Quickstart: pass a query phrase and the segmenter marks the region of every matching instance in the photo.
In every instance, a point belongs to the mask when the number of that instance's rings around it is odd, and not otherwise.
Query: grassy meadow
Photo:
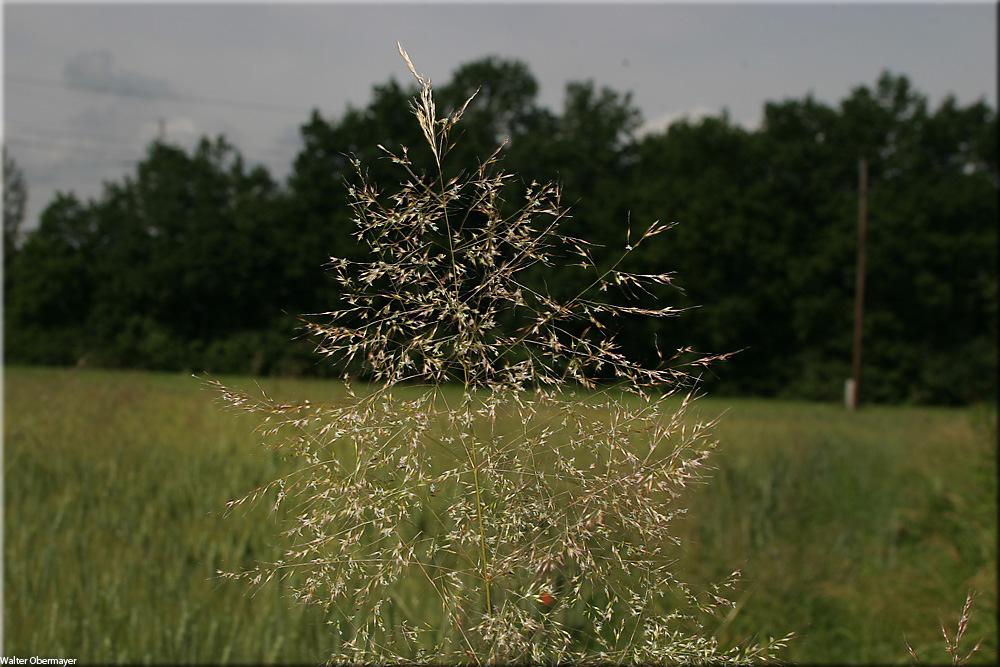
[[[275,581],[251,597],[241,583],[223,581],[215,574],[276,557],[280,518],[262,508],[224,518],[224,503],[281,474],[289,466],[275,452],[256,446],[253,418],[223,410],[213,395],[188,375],[7,367],[4,378],[4,654],[79,657],[83,662],[248,663],[323,663],[339,639],[318,609],[295,606]],[[689,513],[678,526],[686,551],[677,569],[691,582],[715,581],[738,567],[745,573],[734,610],[714,625],[724,644],[757,636],[797,633],[784,658],[807,663],[909,663],[904,636],[927,663],[945,661],[939,620],[953,629],[969,588],[979,592],[966,640],[985,639],[973,662],[997,662],[997,466],[995,408],[868,407],[852,415],[836,405],[758,400],[705,398],[694,411],[707,418],[726,412],[715,433],[722,442],[710,481],[692,491]],[[259,381],[272,395],[323,400],[340,392],[336,382],[269,379]],[[250,378],[222,378],[235,386],[253,387]]]

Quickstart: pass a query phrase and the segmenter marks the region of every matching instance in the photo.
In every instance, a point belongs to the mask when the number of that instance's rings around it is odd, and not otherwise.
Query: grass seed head
[[[370,182],[359,161],[347,200],[368,260],[331,259],[330,268],[341,290],[342,306],[309,321],[319,353],[370,383],[350,386],[339,402],[291,404],[218,387],[231,406],[264,415],[263,437],[302,463],[295,471],[233,503],[270,494],[287,515],[289,545],[280,560],[233,575],[258,585],[277,576],[289,581],[298,600],[324,606],[342,633],[341,661],[558,661],[711,662],[765,659],[786,640],[723,650],[703,626],[703,618],[726,603],[726,584],[699,594],[675,573],[677,539],[671,529],[685,488],[703,478],[706,457],[715,445],[708,427],[688,425],[686,415],[696,383],[691,373],[665,363],[650,369],[624,356],[610,333],[615,317],[673,317],[678,311],[627,300],[672,282],[670,273],[625,272],[626,258],[670,226],[655,222],[629,237],[623,255],[609,267],[595,264],[586,241],[565,232],[572,221],[557,184],[533,182],[516,193],[516,178],[502,170],[500,149],[472,171],[452,177],[446,167],[450,134],[474,99],[439,119],[430,79],[421,75],[401,45],[400,54],[421,88],[411,107],[434,161],[430,173],[422,172],[409,149],[380,147],[400,172],[403,184],[391,193]],[[585,291],[558,299],[531,278],[533,271],[571,263],[592,276]]]

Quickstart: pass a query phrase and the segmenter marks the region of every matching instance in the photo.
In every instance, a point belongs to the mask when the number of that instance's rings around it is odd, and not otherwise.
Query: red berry
[[[539,596],[539,602],[547,607],[551,607],[555,602],[555,598],[547,591],[543,591]]]

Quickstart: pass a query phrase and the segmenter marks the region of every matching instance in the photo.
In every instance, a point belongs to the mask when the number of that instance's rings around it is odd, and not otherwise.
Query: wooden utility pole
[[[862,341],[866,263],[867,201],[867,186],[868,166],[866,158],[861,157],[858,164],[858,234],[855,291],[854,333],[853,338],[852,375],[846,396],[848,408],[852,410],[858,409],[861,384]]]
[[[158,143],[164,143],[166,138],[166,123],[165,119],[161,117],[158,121]]]

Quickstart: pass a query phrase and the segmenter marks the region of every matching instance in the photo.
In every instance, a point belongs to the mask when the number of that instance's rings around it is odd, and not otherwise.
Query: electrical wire
[[[312,111],[301,108],[265,102],[208,97],[171,93],[150,94],[126,89],[115,89],[107,87],[86,88],[59,81],[13,74],[5,74],[4,81],[20,85],[63,90],[80,93],[111,95],[122,97],[130,97],[153,101],[174,101],[263,112],[294,114],[305,117]]]

